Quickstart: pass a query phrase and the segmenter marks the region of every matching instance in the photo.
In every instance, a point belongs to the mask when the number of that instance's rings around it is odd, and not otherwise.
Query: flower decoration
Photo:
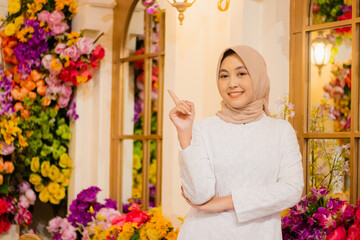
[[[355,207],[339,199],[328,195],[329,191],[324,187],[322,187],[317,190],[317,189],[312,188],[312,192],[308,196],[304,196],[298,204],[289,210],[289,215],[282,218],[282,223],[283,239],[322,239],[331,240],[348,239],[355,240],[360,239],[360,230],[359,226],[360,216],[360,199],[358,200],[359,205]]]
[[[97,187],[93,186],[80,192],[70,206],[70,215],[66,218],[57,217],[49,221],[47,229],[52,236],[52,239],[68,239],[75,240],[80,235],[82,240],[93,239],[153,239],[174,240],[177,238],[178,230],[174,230],[172,223],[165,219],[161,212],[161,208],[152,208],[149,212],[141,210],[141,206],[135,203],[130,204],[129,213],[122,214],[116,210],[116,203],[110,199],[105,199],[106,203],[102,204],[98,202],[96,197],[100,189]]]
[[[77,2],[73,0],[9,0],[8,15],[3,21],[5,28],[0,32],[1,42],[1,48],[6,65],[0,67],[0,193],[7,194],[23,206],[27,205],[17,187],[19,183],[26,182],[38,197],[40,201],[57,206],[66,201],[67,189],[72,170],[72,161],[68,155],[69,143],[71,137],[70,126],[70,118],[73,122],[79,117],[76,112],[76,104],[73,100],[76,87],[91,80],[94,72],[98,67],[105,54],[104,48],[79,32],[70,31],[71,21],[77,9]],[[31,222],[31,213],[20,208],[22,215],[16,218],[19,224]]]

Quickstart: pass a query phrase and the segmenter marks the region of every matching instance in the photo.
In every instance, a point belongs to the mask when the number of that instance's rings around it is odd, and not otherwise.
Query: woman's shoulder
[[[280,132],[286,131],[293,130],[293,128],[289,121],[282,119],[275,118],[268,116],[266,116],[266,118],[264,122],[265,125],[268,125],[265,127],[268,127]]]

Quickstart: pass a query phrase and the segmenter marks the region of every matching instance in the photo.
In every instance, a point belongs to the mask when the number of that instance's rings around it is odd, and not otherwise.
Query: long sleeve
[[[291,125],[287,121],[281,129],[282,134],[281,139],[281,153],[280,168],[276,184],[275,183],[263,186],[251,186],[232,189],[231,193],[238,223],[241,223],[272,214],[293,206],[300,200],[304,185],[302,164],[301,160],[302,158],[295,132]]]
[[[204,143],[203,137],[201,133],[200,125],[195,125],[193,129],[191,144],[187,148],[183,150],[180,147],[180,158],[179,156],[180,174],[181,180],[185,195],[192,203],[197,204],[201,204],[206,202],[212,198],[215,194],[215,177],[213,169],[210,162]]]

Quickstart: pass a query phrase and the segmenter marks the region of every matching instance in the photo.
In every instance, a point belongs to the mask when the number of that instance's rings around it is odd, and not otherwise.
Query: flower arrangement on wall
[[[174,240],[177,238],[178,230],[175,230],[171,222],[165,219],[161,212],[161,208],[154,208],[149,211],[142,211],[139,205],[135,203],[131,204],[130,208],[128,213],[121,214],[116,208],[116,203],[110,199],[105,199],[105,204],[97,202],[96,194],[101,190],[97,187],[93,186],[84,190],[78,194],[76,199],[71,203],[70,210],[71,213],[65,218],[57,217],[49,221],[47,229],[51,234],[53,239],[66,239],[71,240],[80,239],[84,240],[91,239],[97,240],[110,239],[122,239],[135,240],[140,239],[149,240],[153,239],[166,240]]]
[[[95,45],[94,40],[87,37],[79,32],[71,31],[71,20],[77,11],[77,2],[73,0],[9,0],[8,14],[3,22],[4,29],[0,32],[3,61],[0,71],[0,152],[1,156],[0,169],[0,192],[17,198],[18,184],[28,181],[40,200],[55,206],[66,201],[68,183],[72,170],[72,161],[68,155],[69,142],[71,138],[70,126],[70,118],[73,122],[79,117],[76,113],[76,104],[73,99],[76,86],[86,83],[92,79],[93,71],[97,69],[105,53],[101,45]]]

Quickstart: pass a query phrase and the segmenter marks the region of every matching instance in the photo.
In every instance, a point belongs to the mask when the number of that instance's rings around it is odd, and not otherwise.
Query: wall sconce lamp
[[[331,51],[333,46],[331,42],[326,38],[324,37],[322,32],[319,32],[317,37],[312,41],[311,48],[311,63],[318,67],[319,75],[320,77],[321,75],[321,69],[329,63],[331,56]]]
[[[180,22],[180,24],[181,26],[184,19],[184,13],[187,8],[192,6],[193,4],[196,0],[167,0],[171,5],[177,9],[179,13],[178,18]],[[222,4],[224,0],[219,0],[217,6],[220,11],[227,11],[229,8],[230,4],[230,0],[225,0],[225,5],[226,6],[222,7]]]

